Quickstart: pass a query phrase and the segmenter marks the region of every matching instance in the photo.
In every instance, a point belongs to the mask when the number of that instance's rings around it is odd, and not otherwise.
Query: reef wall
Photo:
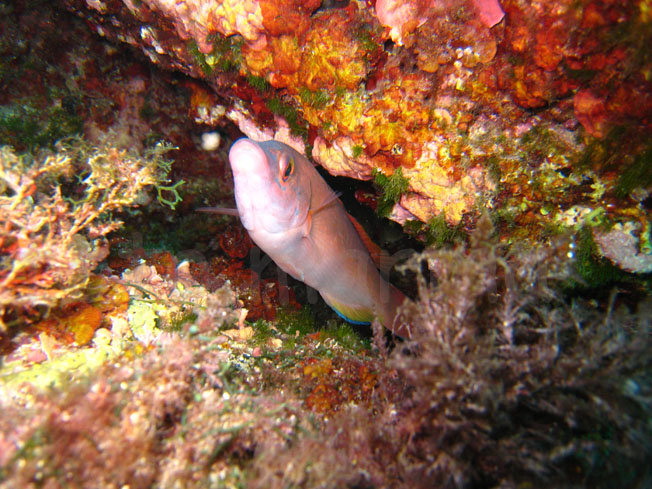
[[[652,101],[652,13],[647,0],[620,2],[608,0],[546,2],[521,0],[318,1],[250,0],[246,1],[64,0],[69,9],[83,16],[98,34],[136,46],[156,64],[207,81],[217,98],[196,97],[190,113],[210,126],[226,116],[251,137],[280,139],[311,155],[331,173],[367,180],[378,174],[393,175],[400,167],[405,191],[393,198],[390,217],[402,223],[413,219],[424,223],[444,217],[448,225],[471,227],[480,209],[488,208],[498,215],[503,233],[536,239],[559,227],[581,225],[586,216],[597,213],[615,221],[626,220],[640,232],[647,231],[646,205],[652,175],[643,168],[650,159],[650,133]]]

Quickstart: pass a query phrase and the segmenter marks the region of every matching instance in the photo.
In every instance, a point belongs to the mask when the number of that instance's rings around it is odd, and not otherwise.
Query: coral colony
[[[0,0],[0,488],[427,488],[650,487],[652,478],[652,247],[650,229],[652,197],[652,3],[648,0],[180,0],[172,3],[159,0]],[[237,212],[228,150],[239,138],[285,143],[333,190],[324,205],[343,205],[347,232],[358,233],[383,276],[408,298],[397,311],[409,334],[392,335],[377,319],[366,325],[347,323],[311,288],[284,272],[295,257],[272,253],[278,264],[251,240]],[[291,184],[297,161],[276,153],[274,181]],[[305,211],[305,237],[321,218],[318,205]],[[299,270],[327,269],[336,289],[339,271],[301,262]],[[342,222],[325,234],[335,240]],[[222,208],[221,216],[197,211]]]

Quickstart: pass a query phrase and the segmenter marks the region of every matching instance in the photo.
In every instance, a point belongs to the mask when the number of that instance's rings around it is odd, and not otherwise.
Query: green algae
[[[252,324],[254,331],[254,335],[251,340],[253,344],[258,345],[265,345],[269,339],[274,338],[277,336],[273,328],[271,323],[263,319],[259,319]]]
[[[200,51],[196,42],[193,38],[187,42],[186,47],[189,53],[195,62],[201,69],[205,76],[210,76],[213,72],[213,67],[207,62],[206,55]]]
[[[500,157],[493,155],[486,159],[486,161],[482,164],[486,168],[490,178],[495,185],[498,193],[503,186],[502,181],[502,170],[500,164]]]
[[[620,198],[627,197],[635,188],[646,188],[652,184],[652,144],[650,146],[633,157],[633,161],[627,167],[623,169],[616,183],[615,192],[616,196]]]
[[[523,158],[529,160],[533,158],[542,158],[552,153],[555,155],[563,155],[568,154],[570,149],[567,144],[556,135],[549,127],[544,124],[538,124],[533,126],[530,130],[523,134],[519,140]]]
[[[440,248],[444,246],[456,244],[463,241],[466,235],[462,228],[461,223],[456,226],[451,226],[446,220],[445,213],[430,218],[426,224],[418,220],[409,220],[403,225],[403,230],[411,236],[418,237],[429,247]]]
[[[160,203],[169,207],[173,210],[175,210],[177,204],[183,201],[178,189],[180,186],[186,183],[183,179],[178,181],[171,185],[164,185],[160,183],[154,186],[157,192],[157,199]],[[166,197],[166,194],[171,194],[171,197]]]
[[[308,132],[307,124],[300,116],[295,107],[283,102],[279,97],[272,97],[266,101],[266,106],[271,112],[284,118],[289,126],[292,133],[305,139],[307,138]]]
[[[304,306],[298,311],[291,311],[284,309],[279,309],[276,321],[276,326],[278,330],[286,334],[295,336],[296,337],[302,337],[313,332],[317,331],[317,325],[313,314],[309,306]]]
[[[321,342],[329,342],[347,350],[356,352],[370,347],[369,341],[362,338],[350,324],[339,321],[328,321],[324,328],[319,327],[309,306],[305,306],[297,311],[279,308],[275,321],[258,320],[252,325],[254,330],[253,344],[261,346],[267,344],[270,339],[277,338],[282,339],[282,349],[287,350],[293,350],[306,341],[306,337],[318,333]],[[328,355],[329,347],[322,346],[314,353],[318,355],[323,354]]]
[[[451,245],[463,241],[465,234],[460,223],[456,226],[452,226],[447,222],[445,214],[444,213],[433,217],[428,221],[426,231],[426,245],[438,248],[447,245]]]
[[[28,103],[0,106],[0,144],[10,145],[15,148],[26,148],[29,152],[44,147],[52,147],[57,140],[77,134],[82,131],[82,118],[65,110],[60,107],[50,106],[43,110],[33,106]]]
[[[369,350],[371,346],[369,339],[363,339],[356,331],[351,324],[340,321],[334,324],[329,324],[322,332],[322,337],[325,339],[330,339],[344,349],[354,352],[359,352],[362,350]]]
[[[613,286],[620,282],[628,281],[631,275],[621,270],[615,266],[608,260],[600,256],[597,246],[593,238],[593,233],[590,226],[585,226],[579,232],[576,239],[576,246],[574,267],[582,283],[574,284],[582,288],[587,288],[591,289],[609,286]]]
[[[352,156],[353,158],[357,158],[359,157],[363,154],[364,150],[364,148],[360,145],[354,145],[352,148]]]
[[[379,44],[375,40],[370,29],[372,28],[364,23],[362,26],[355,31],[355,38],[359,43],[363,50],[367,51],[368,53],[372,53],[379,48]]]
[[[225,37],[219,34],[208,37],[213,46],[213,50],[209,54],[205,54],[200,51],[196,40],[190,39],[186,44],[186,49],[201,71],[208,77],[214,74],[215,70],[223,72],[233,71],[237,71],[242,63],[242,46],[245,40],[238,36],[233,36]]]
[[[319,110],[323,109],[330,103],[332,99],[330,95],[324,90],[311,90],[306,87],[302,87],[299,92],[300,100],[305,104],[315,109]]]
[[[215,34],[207,39],[212,43],[213,48],[210,54],[205,54],[200,51],[196,41],[193,38],[186,43],[186,49],[194,61],[199,67],[206,77],[213,75],[215,70],[223,72],[236,71],[242,62],[241,48],[245,41],[239,36],[233,36],[225,37],[219,34]]]
[[[212,67],[217,67],[221,72],[233,71],[237,71],[242,63],[242,55],[241,51],[244,44],[244,38],[238,35],[234,35],[226,37],[218,34],[209,37],[209,41],[212,42],[213,48],[211,52],[206,58],[206,62]]]
[[[409,189],[409,180],[403,176],[402,168],[398,167],[391,176],[384,175],[379,169],[374,169],[372,174],[374,179],[374,183],[379,186],[382,192],[378,201],[378,205],[376,211],[379,216],[386,217],[390,214],[394,206],[399,200],[401,196]]]
[[[246,79],[250,86],[257,90],[261,94],[269,92],[272,88],[268,81],[264,77],[251,75],[247,75]]]

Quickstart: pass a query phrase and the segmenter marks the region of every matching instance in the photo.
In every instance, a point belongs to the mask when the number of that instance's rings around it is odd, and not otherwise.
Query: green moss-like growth
[[[195,323],[199,315],[194,311],[188,311],[190,312],[185,312],[176,317],[171,321],[168,329],[172,332],[179,332],[183,331],[186,326]]]
[[[330,96],[326,91],[320,90],[313,91],[303,86],[300,90],[299,94],[302,101],[305,104],[316,109],[322,109],[326,107],[331,100]]]
[[[305,139],[307,137],[308,131],[307,124],[300,117],[296,109],[290,105],[287,104],[277,97],[272,97],[271,99],[267,100],[266,105],[271,112],[284,118],[288,124],[292,133]]]
[[[361,156],[363,153],[364,149],[362,146],[358,145],[354,145],[352,148],[352,156],[353,158],[357,158]]]
[[[323,332],[323,336],[333,340],[340,346],[351,351],[359,351],[365,349],[369,349],[370,345],[369,341],[362,338],[353,328],[349,323],[339,322],[337,324],[329,325]]]
[[[252,342],[257,345],[263,345],[271,338],[275,337],[274,331],[269,322],[263,319],[260,319],[253,323],[254,335],[252,339]]]
[[[410,220],[405,223],[403,227],[404,232],[424,242],[427,246],[437,248],[458,243],[464,240],[465,234],[460,225],[452,227],[446,222],[445,215],[441,214],[430,219],[427,224],[417,220]]]
[[[216,34],[210,39],[213,45],[213,50],[206,61],[213,66],[216,66],[219,70],[224,72],[229,71],[236,71],[239,67],[242,61],[241,50],[245,40],[240,36],[236,35],[226,37]]]
[[[207,55],[200,51],[195,40],[191,39],[186,45],[188,51],[196,63],[207,77],[212,75],[216,69],[222,72],[234,71],[237,70],[241,63],[241,50],[244,40],[239,36],[234,36],[224,37],[217,34],[208,39],[213,45],[213,49],[211,53]]]
[[[365,24],[355,31],[355,39],[359,42],[361,47],[367,52],[371,53],[377,49],[379,49],[379,44],[375,41],[373,36],[370,30],[370,27]]]
[[[582,282],[581,284],[571,281],[572,285],[584,288],[594,289],[600,287],[615,286],[618,282],[627,281],[629,277],[627,273],[622,271],[609,262],[607,259],[600,257],[596,244],[593,238],[591,227],[584,227],[579,231],[577,239],[575,269]]]
[[[520,137],[520,143],[523,153],[522,158],[529,160],[536,158],[541,158],[551,153],[558,154],[567,154],[571,151],[567,144],[563,141],[553,132],[542,123],[533,127]]]
[[[196,42],[194,39],[188,41],[186,46],[189,53],[200,68],[205,76],[210,76],[213,72],[212,66],[208,63],[206,59],[206,55],[200,51]]]
[[[391,176],[384,175],[380,170],[374,168],[373,172],[374,182],[381,188],[382,193],[378,201],[378,205],[376,211],[379,216],[386,217],[390,214],[393,207],[399,200],[401,195],[405,193],[409,187],[409,180],[403,176],[402,168],[398,167]]]
[[[317,329],[315,319],[312,312],[308,306],[304,306],[301,310],[297,311],[279,310],[277,316],[276,326],[278,330],[286,334],[296,336],[298,332],[299,337],[315,332]]]
[[[619,178],[616,185],[615,192],[617,197],[623,198],[627,196],[636,188],[645,188],[652,184],[652,145],[636,155],[633,161],[628,167],[624,169]]]
[[[43,111],[27,105],[0,106],[0,144],[6,144],[16,148],[32,151],[40,147],[51,147],[57,140],[80,133],[82,129],[82,121],[79,116],[69,113],[60,107],[52,106]]]
[[[502,171],[500,165],[500,161],[497,156],[493,155],[488,158],[485,162],[484,165],[487,170],[492,181],[496,186],[499,190],[501,187]]]
[[[246,77],[248,84],[262,94],[266,93],[271,90],[271,86],[267,80],[263,77],[251,75],[249,75]]]
[[[453,244],[463,240],[464,236],[461,226],[451,227],[447,222],[444,214],[441,214],[430,219],[427,224],[426,235],[426,245],[438,248],[448,244]]]

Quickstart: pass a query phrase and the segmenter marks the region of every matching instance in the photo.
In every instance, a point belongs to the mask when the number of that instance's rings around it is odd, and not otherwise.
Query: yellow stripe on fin
[[[342,304],[332,300],[322,293],[323,298],[332,309],[341,317],[347,321],[356,324],[370,324],[373,320],[375,316],[372,311],[366,308],[359,308]]]

